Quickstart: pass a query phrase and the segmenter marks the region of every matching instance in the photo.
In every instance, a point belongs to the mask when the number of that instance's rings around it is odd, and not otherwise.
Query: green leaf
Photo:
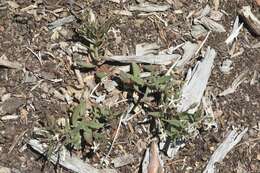
[[[155,65],[143,65],[143,69],[147,71],[152,72],[156,70],[157,69]]]
[[[133,85],[134,90],[140,93],[141,93],[140,89],[139,89],[138,85]]]
[[[92,129],[88,128],[85,128],[84,131],[83,135],[84,133],[84,138],[85,140],[88,144],[92,144],[93,142],[93,133]]]
[[[96,75],[100,80],[107,76],[107,73],[103,72],[97,72]]]
[[[71,143],[75,148],[76,149],[80,149],[81,147],[81,136],[79,131],[80,130],[76,128],[72,130],[70,135],[71,139]]]
[[[132,67],[131,65],[132,69],[132,73],[135,79],[136,78],[140,78],[140,71],[141,71],[139,67],[136,63],[132,63]]]
[[[95,65],[83,62],[79,62],[81,61],[77,62],[76,61],[76,66],[81,69],[92,69],[96,67]]]
[[[99,107],[100,111],[100,114],[102,115],[99,115],[105,117],[110,115],[110,110],[108,108],[104,107]]]
[[[105,142],[106,137],[105,136],[105,135],[97,132],[93,132],[93,136],[96,142],[97,141],[99,143]]]
[[[174,119],[168,120],[164,119],[162,120],[168,123],[168,124],[173,126],[177,128],[182,128],[182,125],[180,120]]]
[[[86,104],[85,100],[81,100],[83,101],[79,101],[81,102],[74,108],[72,116],[72,125],[73,125],[75,126],[77,122],[78,119],[83,117],[86,111]]]
[[[158,118],[162,117],[162,113],[160,112],[150,112],[149,114],[153,117]]]
[[[87,122],[86,124],[89,128],[94,129],[99,129],[103,127],[104,125],[101,123],[97,122],[94,120]]]
[[[157,83],[161,84],[165,84],[170,81],[171,77],[172,76],[162,76],[158,78],[157,79]]]
[[[144,84],[144,81],[140,78],[139,77],[131,76],[131,80],[137,84],[141,86],[145,85]]]

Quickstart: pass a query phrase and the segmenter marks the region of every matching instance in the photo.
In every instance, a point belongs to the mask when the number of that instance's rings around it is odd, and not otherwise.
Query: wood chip
[[[215,171],[215,163],[220,162],[224,159],[227,154],[236,144],[240,142],[243,136],[244,136],[248,129],[246,128],[240,133],[239,134],[236,130],[232,130],[227,136],[223,142],[216,150],[211,157],[207,165],[205,171],[204,169],[203,173],[214,173]]]
[[[65,17],[57,20],[53,22],[48,24],[48,28],[51,30],[55,28],[63,25],[69,23],[73,22],[73,21],[77,19],[73,16],[71,15],[66,17]]]
[[[257,5],[260,6],[260,0],[255,0]]]
[[[239,13],[251,33],[256,36],[260,36],[260,22],[256,16],[252,13],[251,8],[250,6],[243,6],[243,8],[241,9]]]
[[[6,2],[11,8],[15,9],[20,7],[21,6],[14,1],[6,1]]]
[[[5,54],[3,54],[0,58],[0,67],[3,66],[4,67],[16,69],[22,69],[23,67],[20,63],[16,62],[12,62],[8,60]]]
[[[232,85],[225,90],[218,95],[220,96],[225,96],[233,93],[237,90],[238,86],[246,80],[247,71],[245,71],[241,73],[232,83]]]
[[[203,17],[199,20],[199,24],[200,23],[208,29],[215,32],[224,32],[226,31],[223,25],[220,24],[216,22],[211,19],[210,19],[207,17]]]
[[[71,156],[71,153],[65,150],[64,153],[60,153],[58,157],[58,155],[56,152],[51,155],[50,157],[50,161],[55,164],[58,164],[68,169],[77,173],[117,173],[117,171],[113,169],[99,169],[95,168],[89,164],[85,162],[74,156]],[[40,141],[33,139],[31,139],[28,143],[32,148],[41,154],[44,154],[46,151],[46,149]]]
[[[108,61],[115,61],[123,63],[133,63],[131,62],[140,63],[157,64],[166,65],[170,64],[178,59],[181,56],[178,54],[173,54],[171,55],[152,55],[138,56],[134,55],[130,56],[113,56],[105,58]]]
[[[162,12],[167,10],[171,7],[168,5],[160,5],[148,3],[141,3],[137,5],[133,5],[129,7],[129,10],[132,11],[136,11],[151,12]]]
[[[113,163],[115,168],[121,167],[132,163],[133,161],[134,163],[134,156],[132,154],[128,154],[128,155],[121,156],[116,158],[112,160],[112,164]]]
[[[207,51],[203,60],[198,62],[194,68],[193,71],[190,70],[185,84],[181,91],[181,98],[177,106],[177,111],[180,112],[187,112],[192,114],[195,113],[201,101],[204,92],[206,88],[209,77],[210,77],[213,64],[214,60],[216,56],[216,52],[215,50],[208,47]]]
[[[184,53],[182,57],[178,62],[176,65],[176,67],[180,67],[178,68],[182,67],[190,61],[194,56],[196,52],[199,47],[199,45],[195,43],[192,43],[188,41],[189,42],[187,42],[182,46]]]
[[[238,36],[240,31],[243,26],[243,23],[239,25],[239,17],[237,16],[235,21],[233,27],[232,31],[229,36],[226,40],[225,42],[226,44],[230,44],[233,43],[234,39],[238,37],[236,36]]]

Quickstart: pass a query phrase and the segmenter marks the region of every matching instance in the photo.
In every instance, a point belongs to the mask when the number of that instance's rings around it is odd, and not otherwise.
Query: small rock
[[[5,30],[5,29],[1,24],[0,26],[0,32],[4,32]]]
[[[11,173],[11,169],[6,167],[0,166],[0,173]]]

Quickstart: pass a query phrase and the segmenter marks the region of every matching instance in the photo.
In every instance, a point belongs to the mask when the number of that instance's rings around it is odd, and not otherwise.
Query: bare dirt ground
[[[69,49],[64,44],[72,45],[76,43],[74,31],[80,26],[80,22],[76,20],[62,26],[59,32],[59,36],[55,37],[54,32],[48,28],[48,24],[56,20],[73,14],[78,17],[84,8],[91,8],[97,16],[103,20],[109,18],[113,15],[113,10],[127,9],[129,5],[137,3],[133,0],[129,0],[119,4],[108,1],[97,0],[89,2],[81,0],[75,1],[27,1],[21,0],[11,5],[4,1],[0,1],[0,56],[4,55],[11,61],[22,65],[24,69],[13,69],[0,66],[0,99],[6,99],[0,101],[4,114],[0,114],[0,118],[11,114],[15,117],[7,120],[0,119],[0,167],[6,167],[17,173],[52,172],[70,172],[65,169],[47,162],[37,153],[30,149],[25,143],[34,136],[34,131],[36,127],[48,126],[52,118],[58,119],[62,117],[66,117],[71,106],[64,100],[55,96],[53,90],[61,91],[59,88],[78,87],[78,80],[70,63],[70,54],[64,52],[62,47]],[[216,50],[217,55],[207,89],[215,95],[213,109],[218,127],[217,131],[213,129],[205,132],[201,127],[197,136],[186,141],[185,147],[181,148],[175,158],[164,160],[164,166],[165,172],[179,173],[184,172],[203,172],[206,165],[211,155],[223,140],[228,131],[234,128],[244,128],[248,127],[248,131],[241,142],[231,150],[222,162],[216,165],[220,173],[242,173],[246,172],[255,173],[260,172],[260,86],[259,82],[260,56],[260,48],[251,48],[260,41],[244,27],[240,33],[235,44],[235,52],[242,52],[232,59],[232,68],[229,74],[224,74],[220,71],[220,67],[225,59],[230,58],[230,47],[224,42],[232,28],[234,20],[242,6],[249,5],[256,16],[260,18],[260,8],[254,0],[246,0],[232,1],[220,0],[219,8],[224,14],[220,22],[226,29],[227,33],[211,33],[203,48],[210,46]],[[161,49],[165,49],[173,45],[177,45],[186,40],[197,42],[190,34],[192,20],[186,18],[191,11],[197,12],[208,4],[213,7],[213,1],[172,0],[173,4],[170,9],[158,14],[170,24],[166,27],[159,19],[153,16],[140,16],[135,11],[132,16],[120,16],[113,26],[122,40],[118,41],[113,32],[109,32],[105,47],[112,55],[130,54],[134,53],[136,44],[147,42],[151,43],[156,42],[161,45]],[[145,118],[142,114],[138,114],[128,125],[122,127],[114,147],[109,158],[115,158],[124,154],[132,154],[135,160],[131,163],[116,169],[120,172],[139,172],[145,151],[149,144],[150,133],[144,130],[142,122]],[[90,163],[98,167],[101,156],[108,152],[110,143],[115,135],[120,116],[127,106],[123,103],[114,108],[118,114],[111,118],[109,124],[104,133],[109,137],[100,140],[100,148],[98,152],[93,154],[88,152],[82,153],[88,158]],[[237,76],[247,70],[246,79],[233,93],[222,97],[216,96],[230,86]],[[101,71],[105,71],[114,65],[109,64],[95,69]],[[95,71],[85,71],[84,76],[97,73]],[[159,4],[168,3],[165,1],[151,1]],[[122,100],[126,91],[118,95]],[[36,57],[35,53],[41,56],[41,61]],[[57,82],[52,79],[62,79]],[[176,13],[178,9],[182,13]],[[252,84],[252,78],[256,79]],[[113,168],[112,163],[108,166]],[[86,85],[92,87],[91,83]],[[77,103],[75,97],[73,102]]]

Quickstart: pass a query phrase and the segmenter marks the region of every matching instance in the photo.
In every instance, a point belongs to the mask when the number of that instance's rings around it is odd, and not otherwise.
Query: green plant
[[[87,146],[92,146],[94,140],[103,140],[104,136],[103,137],[99,130],[103,128],[106,117],[110,115],[110,113],[106,108],[93,107],[88,116],[86,118],[86,103],[83,99],[79,104],[72,109],[69,118],[65,119],[64,123],[61,125],[57,124],[56,120],[52,117],[49,117],[47,121],[48,122],[44,128],[48,133],[45,134],[45,142],[48,143],[48,149],[46,153],[46,157],[49,158],[53,152],[58,151],[63,146],[70,150],[79,150],[83,151]]]
[[[124,84],[129,86],[134,91],[140,94],[141,98],[142,96],[144,101],[146,97],[151,96],[157,101],[154,105],[156,104],[157,106],[150,108],[146,108],[147,114],[151,116],[156,119],[159,119],[163,128],[166,132],[168,137],[172,139],[172,140],[176,140],[184,136],[188,136],[187,128],[192,124],[196,122],[200,114],[176,113],[174,110],[169,104],[170,104],[171,97],[176,97],[179,95],[178,86],[175,82],[172,76],[167,76],[156,71],[154,66],[145,66],[144,69],[152,73],[150,76],[145,78],[141,78],[141,69],[136,63],[132,63],[131,68],[131,73],[126,73],[122,72],[120,75],[120,79],[122,80]]]
[[[86,110],[86,103],[83,99],[73,110],[72,115],[70,118],[70,123],[66,124],[65,129],[66,127],[66,131],[65,131],[68,135],[68,139],[67,143],[71,145],[76,149],[80,149],[85,142],[88,144],[92,144],[93,140],[93,131],[97,130],[103,127],[103,124],[98,121],[97,117],[93,116],[92,120],[87,120],[85,116]]]
[[[174,83],[172,79],[172,77],[168,76],[162,75],[152,69],[151,74],[150,76],[145,78],[141,78],[140,73],[141,75],[141,69],[136,63],[132,63],[131,68],[131,73],[130,73],[121,72],[119,76],[123,83],[127,84],[135,91],[143,95],[143,99],[149,95],[154,94],[158,96],[154,96],[163,100],[160,101],[165,100],[165,99],[169,93],[170,89]]]
[[[111,27],[116,21],[117,19],[113,17],[103,22],[99,21],[91,10],[89,10],[89,13],[85,13],[82,19],[82,23],[80,27],[76,31],[78,35],[85,39],[85,43],[86,45],[89,50],[90,55],[95,65],[100,63],[101,61],[102,63],[102,57],[103,57],[105,53],[104,44],[106,40],[107,36],[107,33]]]

